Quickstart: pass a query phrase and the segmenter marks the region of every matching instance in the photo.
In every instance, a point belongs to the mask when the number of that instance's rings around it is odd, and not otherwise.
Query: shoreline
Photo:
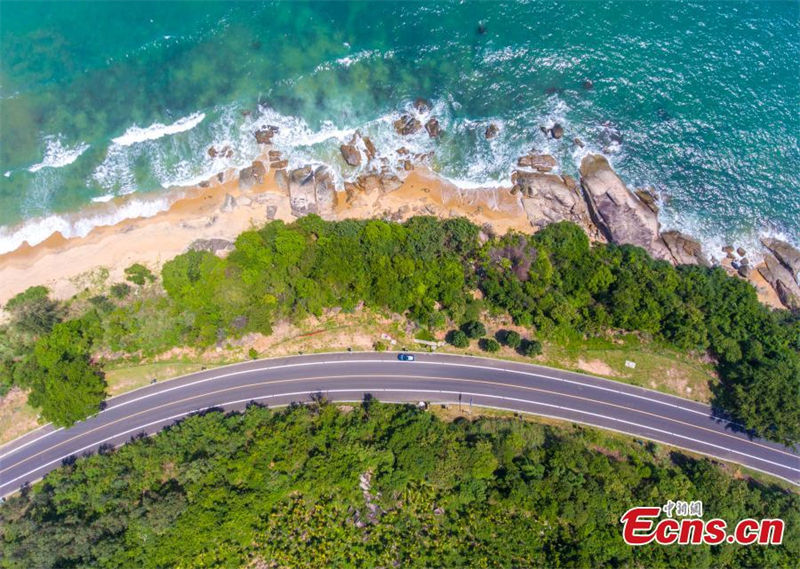
[[[55,298],[67,299],[99,279],[112,283],[124,280],[124,269],[134,263],[142,263],[155,270],[193,245],[219,253],[230,248],[237,234],[276,219],[289,223],[307,213],[317,213],[328,220],[381,218],[400,221],[414,215],[461,216],[500,235],[512,230],[530,234],[546,224],[562,220],[572,221],[583,227],[593,242],[629,242],[645,247],[654,256],[675,263],[711,264],[703,254],[701,243],[677,232],[661,232],[653,196],[646,191],[628,189],[602,155],[593,155],[599,166],[590,161],[580,180],[551,172],[558,165],[550,155],[531,154],[520,158],[511,178],[512,187],[462,189],[435,173],[426,165],[427,155],[407,155],[402,179],[386,171],[385,158],[375,155],[369,139],[356,134],[348,146],[365,158],[370,167],[353,182],[344,182],[344,191],[335,191],[328,166],[318,165],[287,171],[287,161],[267,143],[251,167],[222,172],[195,186],[172,188],[176,195],[166,209],[149,216],[125,218],[115,224],[93,226],[84,237],[64,237],[58,230],[37,245],[24,244],[12,251],[0,255],[0,305],[31,286],[46,285]],[[632,198],[633,222],[646,225],[655,240],[641,243],[625,234],[627,220],[615,220],[611,228],[600,219],[590,191],[596,173],[603,191],[617,192],[616,201]],[[779,309],[785,306],[775,286],[763,274],[764,264],[749,268],[743,254],[737,258],[729,252],[720,264],[731,274],[739,274],[753,284],[762,303]],[[162,192],[151,197],[132,194],[91,206],[88,211],[112,213],[133,201],[165,200]],[[623,235],[614,235],[621,224]],[[403,158],[403,148],[396,150]]]
[[[222,183],[215,177],[206,185],[177,189],[181,194],[167,209],[152,216],[125,219],[113,225],[93,227],[86,236],[65,238],[58,231],[34,247],[27,244],[0,256],[0,304],[31,286],[46,285],[55,298],[69,298],[95,277],[97,271],[107,268],[109,282],[124,280],[123,269],[137,262],[156,268],[187,249],[197,239],[221,239],[232,242],[239,233],[278,218],[288,223],[298,218],[292,212],[289,197],[276,183],[274,170],[270,170],[261,182],[246,190],[238,188],[238,176],[226,176]],[[463,191],[421,166],[409,173],[398,189],[384,194],[376,189],[350,204],[336,204],[331,215],[321,215],[329,219],[392,217],[400,220],[417,214],[464,215],[479,225],[490,223],[500,234],[510,229],[529,231],[530,226],[515,201],[504,198],[502,189],[469,190],[469,201],[460,198]],[[496,199],[501,207],[496,210],[488,203]],[[237,203],[232,207],[224,203],[231,198]]]

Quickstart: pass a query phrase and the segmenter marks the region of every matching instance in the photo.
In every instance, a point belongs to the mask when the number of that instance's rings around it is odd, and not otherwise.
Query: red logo
[[[784,528],[784,521],[780,519],[767,519],[757,520],[749,518],[739,521],[729,534],[727,522],[718,518],[706,520],[699,518],[675,518],[669,517],[658,519],[662,512],[663,508],[655,506],[649,507],[634,507],[625,512],[621,518],[623,538],[627,544],[637,546],[654,542],[663,545],[677,544],[682,545],[696,545],[700,544],[717,545],[724,543],[744,545],[777,545],[782,543]]]

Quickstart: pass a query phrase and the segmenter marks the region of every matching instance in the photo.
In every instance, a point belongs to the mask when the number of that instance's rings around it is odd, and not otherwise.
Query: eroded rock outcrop
[[[192,242],[187,249],[191,251],[207,251],[216,254],[231,251],[234,247],[234,243],[229,240],[218,238],[213,238],[209,239],[197,239]]]
[[[789,268],[780,261],[771,253],[765,254],[763,264],[758,267],[758,271],[776,292],[781,302],[788,308],[794,310],[800,310],[800,287],[795,279],[796,275],[792,274]]]
[[[520,193],[523,207],[529,220],[534,227],[540,228],[552,223],[565,220],[574,222],[584,228],[591,237],[596,239],[600,237],[590,217],[586,203],[581,195],[578,185],[572,178],[559,176],[554,174],[538,172],[530,172],[517,170],[512,174],[513,192]]]
[[[259,185],[263,183],[267,171],[263,162],[257,160],[252,162],[252,166],[242,169],[239,173],[239,177],[238,184],[240,189],[248,189],[255,185]]]
[[[606,158],[600,155],[590,154],[583,158],[580,166],[581,184],[591,217],[599,229],[609,241],[619,244],[632,244],[645,248],[654,258],[672,260],[672,255],[660,236],[659,223],[655,212],[630,191],[609,164]]]
[[[661,238],[672,257],[673,264],[698,264],[703,266],[710,267],[711,263],[708,258],[703,252],[701,243],[694,239],[678,231],[671,230],[661,233]]]
[[[518,158],[518,166],[532,168],[540,172],[549,172],[557,166],[557,161],[553,156],[541,154],[527,154],[529,155],[522,156]]]
[[[325,166],[319,166],[315,168],[311,166],[305,166],[288,172],[288,190],[292,214],[299,217],[311,213],[315,213],[324,216],[332,213],[336,193],[333,175],[330,169]]]
[[[790,271],[796,284],[800,287],[800,251],[787,243],[778,239],[772,238],[765,238],[760,241],[777,259],[782,265]]]

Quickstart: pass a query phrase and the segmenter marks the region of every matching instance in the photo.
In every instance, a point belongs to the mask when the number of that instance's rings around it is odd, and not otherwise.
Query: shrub
[[[505,345],[513,349],[517,348],[521,345],[522,339],[519,333],[515,331],[511,330],[505,330],[500,333],[501,338],[499,338]]]
[[[492,353],[498,352],[500,348],[500,344],[495,340],[491,338],[482,338],[479,342],[480,348],[484,351]]]
[[[381,341],[377,341],[373,344],[373,348],[378,352],[382,352],[387,351],[388,347],[388,346],[385,342]]]
[[[469,346],[469,339],[465,333],[460,330],[451,330],[446,337],[447,342],[453,346],[459,348],[465,348]]]
[[[123,283],[117,283],[111,286],[110,291],[111,295],[115,298],[121,300],[125,298],[129,295],[131,291],[131,287],[127,283],[121,282]]]
[[[252,360],[258,359],[259,355],[258,351],[253,347],[250,347],[248,351],[248,355]]]
[[[142,286],[148,282],[152,282],[155,280],[155,276],[148,268],[141,264],[137,263],[125,269],[126,280],[130,281],[137,285]]]
[[[540,355],[542,352],[542,347],[541,343],[535,340],[525,340],[520,346],[520,350],[522,354],[527,357],[534,357]]]
[[[465,322],[461,327],[461,330],[465,333],[468,338],[472,339],[476,339],[486,335],[486,327],[480,322],[476,320]]]

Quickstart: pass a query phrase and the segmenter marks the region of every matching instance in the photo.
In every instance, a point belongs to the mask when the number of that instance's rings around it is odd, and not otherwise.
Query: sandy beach
[[[66,239],[57,233],[35,246],[24,245],[16,250],[0,256],[0,304],[30,286],[46,285],[56,298],[68,298],[95,280],[99,270],[108,270],[109,283],[123,280],[123,269],[138,261],[157,271],[164,262],[185,251],[197,239],[234,239],[240,232],[269,222],[268,209],[273,211],[272,218],[290,222],[294,220],[288,194],[280,189],[275,180],[274,171],[269,171],[261,184],[240,191],[235,173],[227,172],[222,183],[215,177],[207,185],[173,190],[183,195],[167,210],[147,218],[127,219],[115,225],[94,228],[86,237]],[[333,214],[323,216],[334,219],[357,218],[381,218],[404,219],[414,215],[465,216],[480,226],[488,222],[500,234],[512,229],[529,232],[532,228],[517,198],[502,189],[461,190],[422,167],[409,172],[399,189],[385,194],[377,190],[361,194],[350,203],[344,203],[344,192],[338,193]],[[231,196],[237,205],[225,207],[226,196]],[[102,207],[118,207],[123,197]]]

